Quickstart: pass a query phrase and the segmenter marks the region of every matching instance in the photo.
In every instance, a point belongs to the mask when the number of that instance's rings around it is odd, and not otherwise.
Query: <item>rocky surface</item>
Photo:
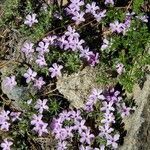
[[[77,108],[79,108],[83,107],[84,100],[85,102],[87,98],[89,93],[90,93],[91,89],[94,88],[98,87],[98,86],[95,81],[96,76],[97,72],[94,68],[87,67],[81,71],[77,73],[75,73],[69,76],[67,75],[62,76],[64,77],[58,78],[57,87],[57,88],[61,94],[63,94],[65,98],[67,98],[71,105]]]
[[[137,107],[135,111],[132,115],[125,119],[124,120],[125,124],[125,128],[127,131],[127,135],[125,138],[123,146],[120,147],[119,150],[149,150],[150,148],[150,75],[147,75],[147,80],[144,84],[144,85],[142,89],[137,85],[134,86],[133,94]]]

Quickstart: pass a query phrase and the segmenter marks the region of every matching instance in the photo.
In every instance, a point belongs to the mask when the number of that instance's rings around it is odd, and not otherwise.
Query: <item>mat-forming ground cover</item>
[[[128,93],[132,93],[133,84],[138,83],[142,89],[148,70],[147,66],[150,64],[150,54],[147,47],[150,40],[149,27],[149,6],[147,1],[141,0],[72,0],[68,1],[60,0],[56,1],[46,0],[7,0],[1,2],[0,19],[1,34],[0,51],[1,90],[0,109],[0,149],[7,150],[11,149],[18,150],[40,149],[57,150],[92,150],[117,149],[122,145],[127,132],[124,128],[123,118],[128,117],[133,114],[136,107],[134,100]],[[81,73],[86,68],[92,68],[95,88],[91,85],[87,90],[86,98],[81,98],[82,104],[79,102],[78,106],[73,104],[70,99],[63,95],[57,87],[57,81],[65,76],[71,77],[71,75]],[[76,82],[74,88],[67,92],[78,90],[78,82]],[[80,87],[85,86],[86,81],[80,81]],[[65,86],[69,85],[69,77]],[[81,96],[86,95],[81,92]],[[91,73],[87,71],[85,74]]]

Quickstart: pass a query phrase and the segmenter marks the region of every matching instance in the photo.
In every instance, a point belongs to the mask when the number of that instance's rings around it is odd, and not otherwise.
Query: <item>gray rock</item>
[[[149,150],[150,148],[150,75],[147,75],[147,80],[144,84],[143,88],[142,89],[137,85],[134,86],[133,95],[136,103],[138,107],[137,108],[133,114],[127,118],[126,117],[123,121],[125,122],[125,128],[127,131],[127,135],[125,138],[123,146],[120,147],[119,150]]]
[[[78,108],[82,108],[84,103],[86,100],[92,88],[94,88],[98,87],[98,86],[95,80],[96,78],[97,70],[95,68],[87,67],[86,68],[81,71],[80,71],[77,73],[71,74],[70,76],[66,75],[65,75],[62,77],[58,78],[57,84],[57,88],[61,94],[63,94],[65,98],[67,98],[70,102],[73,107]]]

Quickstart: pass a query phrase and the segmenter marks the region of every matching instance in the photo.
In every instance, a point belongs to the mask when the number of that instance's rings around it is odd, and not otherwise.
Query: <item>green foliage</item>
[[[133,11],[137,13],[141,12],[140,11],[140,8],[141,6],[144,2],[144,0],[134,0],[133,3]]]
[[[49,104],[49,111],[51,115],[57,115],[58,111],[59,113],[60,107],[60,101],[59,103],[56,99],[52,99]]]
[[[148,43],[150,40],[150,34],[149,34],[147,26],[135,19],[132,22],[130,30],[124,36],[114,35],[112,38],[112,45],[110,49],[103,52],[102,55],[100,68],[102,69],[101,73],[98,75],[97,80],[99,83],[103,83],[105,85],[109,85],[109,83],[113,83],[120,82],[123,86],[128,92],[132,92],[133,85],[139,81],[144,75],[144,69],[147,64],[150,64],[150,56],[148,53],[146,48]],[[120,62],[124,64],[125,68],[125,73],[117,78],[113,78],[113,73],[115,69],[115,66],[116,62]]]
[[[12,26],[14,25],[14,18],[18,16],[18,13],[17,8],[19,0],[12,0],[14,1],[10,0],[5,0],[7,1],[2,1],[2,14],[3,14],[0,18],[0,27],[3,27],[7,25],[8,27],[9,25]]]

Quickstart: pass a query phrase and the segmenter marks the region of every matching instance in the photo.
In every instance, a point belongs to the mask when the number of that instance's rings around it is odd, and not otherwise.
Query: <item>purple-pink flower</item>
[[[69,25],[67,28],[67,32],[66,30],[65,35],[73,38],[78,38],[80,36],[76,31],[76,30]]]
[[[99,8],[98,5],[97,7],[95,2],[90,3],[92,4],[87,4],[86,7],[86,11],[84,12],[89,13],[90,13],[94,15]]]
[[[120,135],[119,134],[115,134],[114,136],[109,135],[107,138],[107,145],[113,145],[111,146],[115,149],[118,148],[118,143],[117,142],[119,139]]]
[[[38,59],[37,57],[36,62],[39,66],[40,67],[47,66],[47,64],[43,55],[38,55]]]
[[[67,148],[67,142],[65,141],[60,141],[59,143],[58,141],[57,150],[66,150]]]
[[[35,45],[33,43],[29,42],[25,42],[22,47],[21,50],[21,51],[25,53],[26,57],[30,57],[34,51],[33,45]]]
[[[104,18],[106,15],[106,10],[104,10],[98,13],[95,13],[94,16],[98,23],[99,22],[103,19],[101,18]]]
[[[126,106],[125,103],[123,103],[120,109],[122,110],[120,110],[121,116],[123,119],[125,116],[129,116],[130,115],[130,111],[133,110],[131,108]]]
[[[39,77],[39,78],[34,80],[34,86],[38,88],[39,90],[43,87],[42,86],[46,84],[46,83],[47,82],[43,81],[43,77]]]
[[[33,24],[38,23],[38,20],[36,18],[36,14],[34,12],[33,14],[29,14],[27,15],[25,20],[24,23],[25,24],[29,26],[30,28]]]
[[[115,20],[114,23],[110,23],[110,28],[112,32],[115,32],[120,33],[124,31],[124,24],[123,23],[119,23],[118,20]]]
[[[99,134],[100,137],[106,137],[115,130],[108,125],[110,124],[104,124],[103,126],[99,126],[100,133]]]
[[[51,35],[50,37],[50,35],[46,37],[42,40],[46,43],[49,43],[49,45],[55,45],[55,40],[56,42],[57,36],[55,35]]]
[[[13,145],[13,142],[9,141],[6,137],[1,144],[0,147],[1,145],[2,150],[10,150],[11,145]]]
[[[21,118],[19,118],[21,114],[21,112],[12,112],[10,113],[11,119],[13,122],[17,120],[21,120]]]
[[[102,111],[106,111],[104,112],[109,111],[114,111],[115,110],[113,106],[114,102],[113,104],[113,101],[108,102],[104,101],[103,103],[102,101],[103,107],[102,106],[100,110]]]
[[[57,65],[59,64],[55,63],[51,65],[53,66],[49,68],[49,70],[51,73],[51,78],[52,78],[56,77],[61,76],[61,69],[64,67],[61,65]]]
[[[85,130],[87,131],[81,133],[80,136],[81,136],[80,141],[81,143],[85,143],[84,142],[90,145],[91,143],[91,142],[95,136],[94,135],[90,133],[90,129]]]
[[[35,114],[32,116],[31,125],[34,125],[33,131],[37,132],[39,136],[41,136],[45,133],[49,133],[48,132],[47,128],[48,124],[43,122],[42,119],[43,115],[40,114],[38,115]]]
[[[85,21],[84,15],[86,14],[84,12],[80,12],[79,14],[79,12],[75,12],[73,17],[72,18],[78,26],[79,23],[80,25],[80,23]]]
[[[125,73],[125,69],[123,64],[122,63],[118,63],[116,66],[116,70],[119,75],[121,75],[124,71]]]
[[[40,43],[39,41],[38,47],[36,49],[37,52],[38,50],[39,54],[43,55],[44,53],[48,53],[49,51],[49,43],[44,43],[42,40]]]
[[[48,110],[49,108],[46,104],[48,100],[46,99],[40,100],[42,99],[38,99],[35,106],[33,107],[39,111],[39,113],[43,113],[44,110]]]
[[[114,5],[114,0],[105,0],[105,4],[109,4]]]
[[[37,73],[31,70],[31,68],[30,67],[24,75],[25,79],[26,77],[26,83],[28,83],[35,80],[35,78],[37,74]]]

